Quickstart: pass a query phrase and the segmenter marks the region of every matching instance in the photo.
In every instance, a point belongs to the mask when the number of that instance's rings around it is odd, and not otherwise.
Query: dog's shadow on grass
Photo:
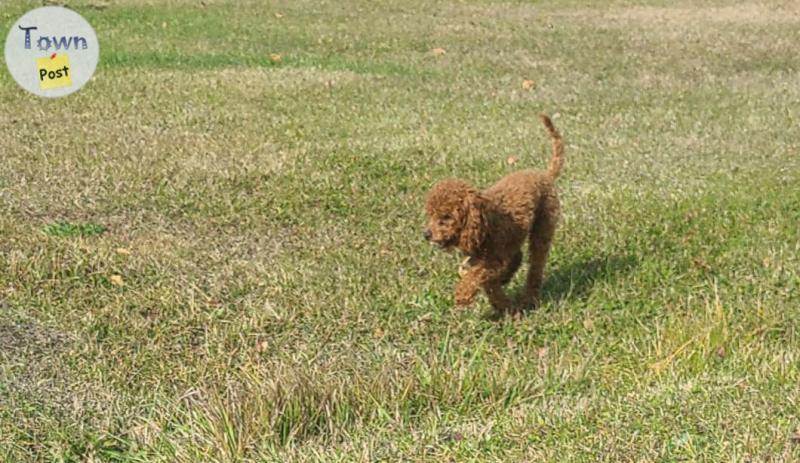
[[[596,255],[576,258],[562,263],[550,266],[545,272],[545,279],[542,290],[542,303],[547,304],[563,300],[577,300],[584,299],[599,282],[606,282],[613,281],[628,273],[638,265],[638,260],[632,255]],[[525,287],[520,287],[517,292],[519,296]]]

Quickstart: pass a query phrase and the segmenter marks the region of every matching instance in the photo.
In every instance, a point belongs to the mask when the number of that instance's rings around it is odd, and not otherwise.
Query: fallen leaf
[[[525,79],[522,82],[522,86],[523,90],[531,90],[536,87],[535,86],[535,82],[533,80]]]
[[[790,440],[793,444],[797,444],[800,445],[800,428],[798,428],[794,433],[794,434],[790,436]]]
[[[547,347],[540,347],[537,351],[538,356],[539,360],[541,360],[547,355],[548,349]]]
[[[274,13],[275,18],[280,19],[284,17],[285,16],[281,13],[279,12],[275,12],[277,13]]]
[[[88,5],[90,8],[99,10],[107,8],[109,6],[109,2],[94,1],[96,2],[90,2]]]
[[[126,255],[131,255],[131,251],[129,249],[120,247],[121,248],[116,248],[115,251],[117,254]]]
[[[443,48],[437,47],[435,48],[434,48],[430,51],[436,56],[441,56],[445,54],[446,54],[446,50]]]
[[[433,318],[433,314],[429,312],[421,316],[416,320],[419,322],[429,321]]]
[[[274,53],[270,55],[270,57],[271,61],[276,63],[281,61],[282,57],[280,54]]]
[[[268,342],[266,341],[258,341],[256,344],[255,348],[256,352],[260,353],[265,351],[268,347]]]
[[[508,156],[507,163],[509,165],[513,165],[517,163],[518,161],[518,157],[516,156],[510,156],[509,158]]]
[[[119,275],[113,275],[110,277],[110,281],[113,285],[118,286],[122,286],[124,283],[123,278]]]
[[[382,339],[384,336],[384,332],[382,328],[377,326],[373,332],[373,337],[377,339]]]
[[[721,358],[725,357],[726,351],[724,347],[725,346],[719,346],[716,351],[716,355]]]
[[[706,263],[706,261],[701,258],[697,257],[693,257],[692,261],[694,268],[705,271],[709,271],[710,270],[710,266]]]
[[[584,328],[588,331],[592,331],[594,328],[594,321],[591,319],[588,318],[584,320],[583,323]]]
[[[507,339],[507,340],[506,344],[508,349],[515,349],[516,347],[516,343],[511,339]]]

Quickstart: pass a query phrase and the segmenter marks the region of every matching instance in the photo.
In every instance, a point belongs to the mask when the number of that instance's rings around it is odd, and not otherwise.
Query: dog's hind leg
[[[540,291],[542,286],[544,270],[559,216],[559,202],[555,194],[551,193],[543,197],[537,212],[537,216],[531,228],[529,238],[530,253],[529,258],[529,266],[526,284],[526,290],[524,303],[527,308],[537,308],[540,302]]]
[[[509,283],[512,278],[519,268],[521,264],[522,260],[522,251],[518,250],[507,264],[502,273],[500,279],[500,285],[504,286]]]

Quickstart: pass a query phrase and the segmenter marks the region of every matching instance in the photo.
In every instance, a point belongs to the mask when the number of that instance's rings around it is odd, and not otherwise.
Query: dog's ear
[[[471,191],[464,197],[464,224],[459,239],[459,247],[466,255],[475,255],[484,241],[487,228],[487,215],[486,200],[478,191]]]

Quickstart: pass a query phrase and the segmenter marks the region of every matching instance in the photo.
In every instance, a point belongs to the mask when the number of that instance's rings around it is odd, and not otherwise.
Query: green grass
[[[92,23],[101,42],[101,61],[94,79],[78,93],[51,101],[24,94],[5,72],[0,73],[0,424],[0,461],[231,462],[240,461],[798,461],[800,446],[791,437],[800,430],[800,214],[798,8],[789,2],[594,2],[324,2],[223,2],[77,0],[69,3]],[[470,309],[452,308],[459,257],[434,250],[421,239],[423,194],[439,177],[462,176],[483,187],[516,168],[545,166],[550,145],[535,115],[550,112],[567,142],[567,162],[559,186],[564,213],[546,273],[543,308],[519,320],[489,321],[483,297]],[[35,3],[11,0],[0,13],[3,31]],[[510,292],[520,291],[525,271],[510,284]],[[535,90],[522,90],[522,79],[535,80]]]
[[[43,232],[51,236],[69,237],[82,236],[88,236],[101,234],[106,231],[106,228],[102,225],[90,223],[84,224],[75,224],[64,222],[46,224],[43,228]]]

